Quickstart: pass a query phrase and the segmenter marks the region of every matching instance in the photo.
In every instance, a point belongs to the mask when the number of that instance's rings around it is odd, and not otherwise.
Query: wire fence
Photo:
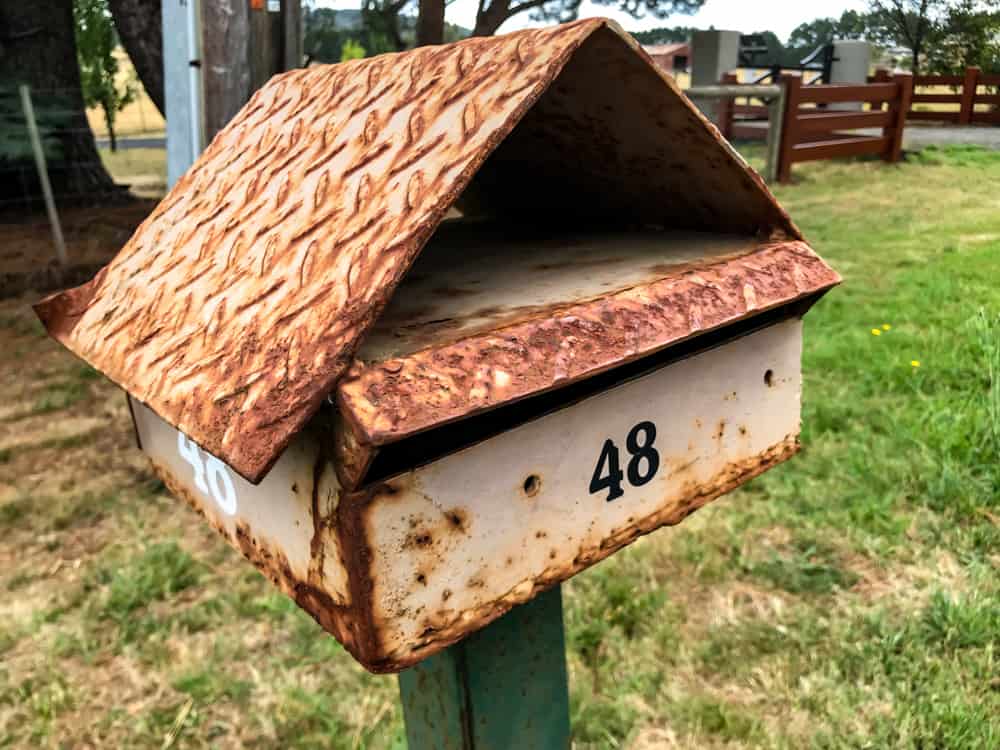
[[[70,89],[39,89],[23,87],[2,87],[0,91],[0,211],[37,210],[45,200],[46,191],[60,205],[91,203],[104,199],[115,192],[116,188],[102,161],[78,91]],[[50,190],[45,189],[46,176]]]
[[[105,166],[78,89],[38,89],[21,86],[0,86],[0,221],[11,226],[26,222],[37,225],[42,207],[51,233],[52,254],[47,256],[63,268],[69,264],[60,216],[70,209],[82,206],[105,206],[126,201],[128,194],[127,186],[117,185]],[[17,264],[18,248],[10,247],[4,255]],[[39,261],[45,261],[43,257],[32,255]]]

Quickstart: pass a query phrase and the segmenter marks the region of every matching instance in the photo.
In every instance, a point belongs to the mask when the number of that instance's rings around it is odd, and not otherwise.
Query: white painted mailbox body
[[[127,390],[140,443],[164,482],[372,671],[397,671],[418,662],[657,527],[677,523],[701,506],[792,455],[798,449],[802,315],[839,277],[815,254],[757,176],[623,31],[608,21],[594,20],[288,73],[267,84],[218,136],[116,257],[90,283],[48,298],[35,307],[51,334]]]
[[[792,318],[673,362],[452,454],[377,483],[366,493],[343,496],[318,434],[300,434],[259,486],[250,484],[142,405],[132,402],[139,439],[169,487],[203,513],[215,527],[293,597],[298,591],[306,608],[328,599],[339,610],[361,605],[377,636],[376,653],[358,653],[368,666],[398,668],[421,659],[551,585],[614,552],[644,532],[678,522],[705,503],[795,453],[799,423],[801,321]],[[337,505],[353,503],[364,522],[338,529]],[[367,578],[364,602],[352,602],[351,577]],[[344,552],[349,546],[369,550],[363,561]],[[303,583],[311,579],[323,589],[303,595]],[[320,563],[323,575],[309,574]]]

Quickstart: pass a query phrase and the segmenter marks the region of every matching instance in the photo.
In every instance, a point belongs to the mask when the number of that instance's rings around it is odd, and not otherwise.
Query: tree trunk
[[[29,84],[39,128],[47,147],[49,177],[57,199],[78,201],[127,196],[126,192],[116,185],[102,164],[91,129],[85,115],[78,65],[71,0],[0,0],[0,88],[15,87],[19,84]],[[0,179],[0,206],[8,199],[34,201],[41,195],[40,186],[33,168],[21,170],[22,179]],[[14,165],[15,169],[31,163],[30,158]],[[21,116],[18,111],[15,115],[20,122]]]
[[[385,34],[390,44],[395,51],[402,51],[406,46],[399,28],[399,12],[406,3],[406,0],[394,0],[390,2],[379,2],[375,0],[363,0],[361,7],[361,12],[364,25],[371,31]]]
[[[482,8],[477,14],[476,22],[471,36],[493,36],[509,16],[510,0],[487,0],[490,4]]]
[[[445,0],[419,0],[419,11],[416,38],[416,46],[442,44],[444,40]]]
[[[106,127],[109,137],[110,150],[113,154],[117,152],[117,140],[114,128],[114,119],[111,115],[108,106],[104,105],[102,108],[104,112]]]
[[[161,114],[165,115],[161,4],[163,0],[108,0],[115,26],[122,43],[146,92]]]

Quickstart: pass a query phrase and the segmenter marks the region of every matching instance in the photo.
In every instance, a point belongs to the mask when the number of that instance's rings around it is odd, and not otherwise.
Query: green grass
[[[90,584],[104,590],[98,601],[95,613],[97,619],[113,623],[118,627],[121,639],[126,643],[135,640],[156,625],[147,620],[149,606],[197,584],[201,574],[201,565],[175,542],[155,542],[136,557],[114,557],[94,572]]]
[[[33,414],[45,414],[69,408],[87,398],[89,391],[86,382],[75,381],[59,381],[49,384],[34,402],[32,410]]]
[[[832,163],[796,167],[797,184],[778,189],[778,196],[814,246],[843,274],[845,280],[806,316],[802,454],[675,530],[628,551],[570,583],[569,620],[574,666],[577,738],[595,746],[629,745],[646,728],[667,726],[692,747],[729,743],[749,747],[997,747],[1000,726],[1000,340],[1000,154],[965,147],[928,150],[896,168],[873,163]],[[655,592],[667,592],[664,602],[650,607],[632,637],[594,617],[615,612],[614,597],[595,581],[639,582],[633,607]],[[724,612],[706,591],[727,592]],[[597,661],[591,656],[597,642],[605,650]]]
[[[97,523],[120,508],[118,496],[111,494],[85,493],[77,496],[68,493],[57,496],[43,496],[23,494],[0,505],[0,531],[19,529],[28,530],[35,534],[46,534],[71,530],[78,530]]]
[[[44,338],[47,334],[43,326],[36,316],[0,314],[0,329],[4,329],[20,336],[30,336],[36,338]]]
[[[108,149],[100,149],[101,159],[108,171],[117,182],[133,185],[133,191],[145,197],[153,197],[162,196],[166,189],[166,148],[147,148],[121,149],[113,153]]]
[[[796,184],[778,188],[779,197],[812,244],[845,278],[805,318],[802,453],[674,528],[651,535],[573,579],[564,587],[574,741],[576,748],[1000,748],[1000,190],[1000,154],[961,147],[926,150],[895,167],[867,161],[796,165]],[[0,728],[16,747],[92,745],[158,748],[181,717],[177,746],[401,748],[402,719],[392,678],[367,676],[333,639],[214,536],[200,519],[166,498],[157,480],[131,475],[110,493],[71,491],[57,498],[22,486],[0,505],[0,529],[33,557],[3,573],[1,589],[12,599],[36,598],[31,615],[0,624],[0,706],[17,720]],[[81,408],[80,394],[106,394],[102,377],[54,366],[37,400]],[[81,560],[80,567],[46,573],[54,557]]]

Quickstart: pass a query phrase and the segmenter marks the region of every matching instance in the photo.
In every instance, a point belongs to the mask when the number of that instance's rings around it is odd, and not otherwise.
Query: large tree
[[[683,26],[676,26],[674,27],[658,27],[650,30],[630,32],[635,39],[644,45],[652,45],[687,42],[691,39],[693,32],[697,30],[693,27]]]
[[[120,83],[120,62],[115,53],[118,42],[107,5],[107,0],[74,0],[74,13],[76,37],[83,96],[86,107],[100,107],[103,113],[112,152],[117,150],[115,124],[118,112],[135,98],[136,88],[131,77]]]
[[[445,18],[445,0],[419,0],[418,22],[416,32],[416,46],[422,46],[432,44],[441,44],[444,40]]]
[[[904,46],[910,51],[912,73],[919,73],[927,45],[932,41],[949,4],[947,0],[869,0],[869,17],[870,21],[869,34],[877,41]]]
[[[479,0],[475,25],[473,35],[485,36],[494,34],[505,21],[514,16],[527,11],[533,11],[532,18],[536,20],[561,23],[573,20],[578,17],[582,0]],[[591,0],[596,5],[615,8],[637,19],[649,17],[663,20],[675,14],[693,14],[703,5],[705,0]]]
[[[148,95],[162,115],[165,115],[164,93],[161,0],[108,0],[118,35]]]
[[[960,0],[950,3],[941,22],[936,30],[934,43],[926,47],[926,67],[934,73],[961,73],[968,66],[978,66],[985,71],[991,73],[1000,71],[1000,0]]]
[[[49,159],[49,176],[57,196],[67,199],[84,200],[125,193],[115,183],[102,164],[84,109],[74,32],[73,0],[0,0],[0,88],[10,92],[20,84],[29,85]],[[0,200],[37,197],[38,185],[33,170],[29,168],[21,170],[21,179],[0,179]],[[2,125],[6,128],[24,127],[12,116]],[[23,165],[23,157],[15,156],[7,161]]]
[[[789,37],[788,43],[789,47],[814,49],[835,39],[859,39],[864,38],[868,30],[869,21],[866,14],[849,10],[843,12],[840,18],[826,17],[819,18],[801,24],[794,29]]]

